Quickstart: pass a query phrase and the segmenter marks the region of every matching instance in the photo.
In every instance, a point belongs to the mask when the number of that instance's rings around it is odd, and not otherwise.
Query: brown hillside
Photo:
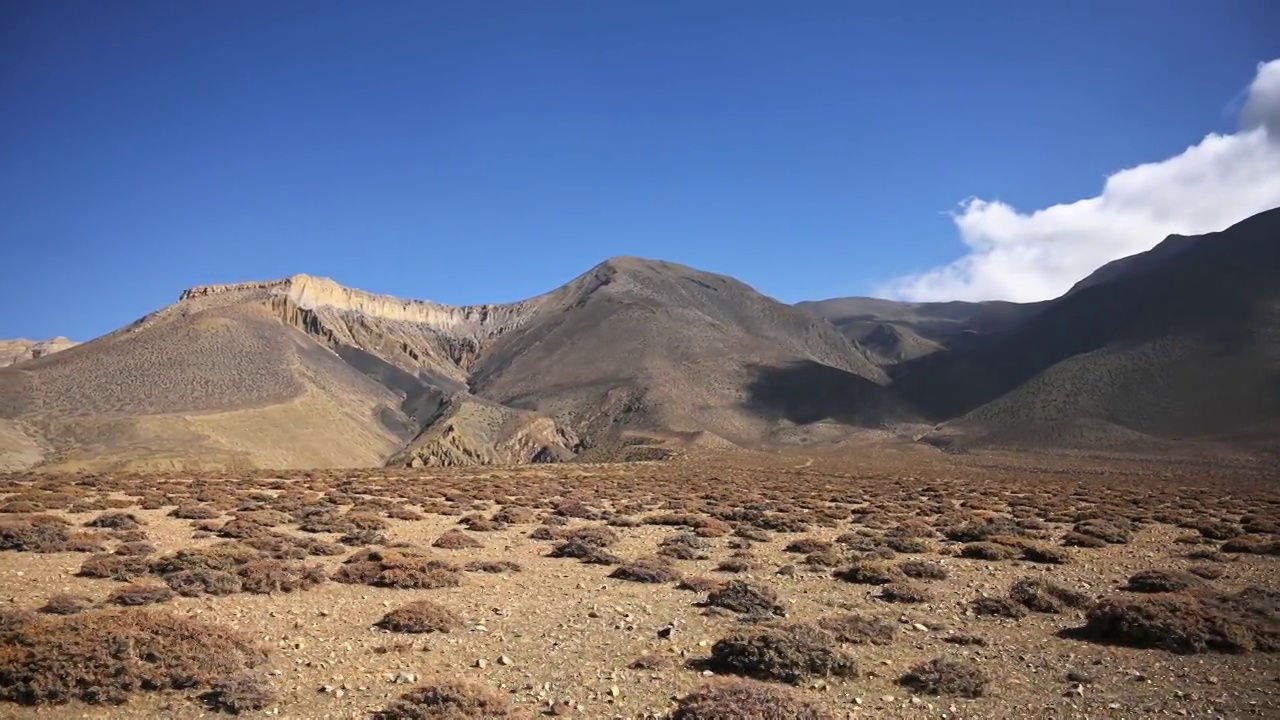
[[[1175,237],[1151,251],[1107,266],[1008,332],[992,335],[965,349],[937,353],[900,366],[893,387],[939,419],[963,416],[948,425],[947,434],[1043,445],[1098,444],[1111,426],[1122,443],[1133,432],[1168,438],[1247,436],[1280,418],[1280,258],[1280,209],[1258,215],[1223,231],[1193,238]]]

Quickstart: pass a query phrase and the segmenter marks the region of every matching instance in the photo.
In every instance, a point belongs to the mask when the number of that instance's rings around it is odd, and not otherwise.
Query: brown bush
[[[57,594],[50,597],[43,606],[39,608],[38,612],[46,614],[59,615],[72,615],[90,609],[94,604],[93,599],[87,596],[76,594]]]
[[[134,515],[130,513],[117,512],[103,514],[84,524],[89,527],[120,530],[133,530],[139,528],[143,523]]]
[[[1204,584],[1199,578],[1189,573],[1176,570],[1158,570],[1152,569],[1142,571],[1130,576],[1124,589],[1133,592],[1159,593],[1183,591]]]
[[[142,556],[154,554],[157,549],[152,543],[144,541],[139,541],[135,542],[124,542],[115,549],[114,554],[121,556]]]
[[[123,556],[107,554],[90,555],[82,564],[77,574],[82,577],[111,579],[119,581],[129,582],[148,574],[151,569],[150,564],[145,557],[133,556]]]
[[[507,524],[529,524],[537,521],[537,515],[532,509],[524,507],[507,505],[503,507],[493,515],[493,520]]]
[[[15,515],[0,519],[0,550],[10,550],[22,552],[49,553],[73,551],[82,552],[97,552],[103,549],[100,542],[96,542],[93,537],[74,533],[67,525],[66,521],[54,516],[36,514],[38,515]]]
[[[60,703],[75,699],[90,703],[119,703],[131,692],[205,687],[240,670],[257,666],[266,661],[266,653],[245,636],[229,629],[156,610],[133,608],[87,612],[65,617],[45,617],[21,624],[5,639],[6,650],[0,653],[0,699],[27,704]]]
[[[376,626],[389,631],[404,633],[416,633],[449,632],[460,627],[463,621],[456,614],[444,607],[428,600],[421,600],[407,604],[389,612],[376,622]]]
[[[794,683],[811,676],[852,676],[856,670],[855,659],[844,652],[830,633],[811,624],[793,624],[775,628],[767,628],[751,633],[736,634],[716,642],[711,649],[712,656],[709,663],[716,671],[790,683]]]
[[[961,646],[969,646],[986,647],[990,644],[985,638],[969,634],[955,633],[942,638],[943,642]]]
[[[899,684],[919,694],[932,695],[955,696],[975,698],[983,695],[989,682],[985,674],[970,661],[955,661],[944,658],[936,658],[928,662],[917,665],[899,679]]]
[[[1119,521],[1100,519],[1091,519],[1078,522],[1073,528],[1074,533],[1094,537],[1111,544],[1128,544],[1132,538],[1132,532],[1124,521]]]
[[[233,574],[223,571],[200,568],[192,570],[182,570],[164,575],[163,579],[168,587],[183,597],[195,597],[203,595],[224,596],[239,592],[243,589],[240,578]]]
[[[504,697],[486,688],[464,681],[452,679],[443,679],[426,683],[403,695],[389,707],[372,715],[372,720],[427,720],[437,718],[441,720],[497,720],[522,717],[522,713],[512,709]]]
[[[659,546],[658,554],[680,560],[688,560],[703,559],[707,557],[704,550],[710,546],[709,542],[693,533],[681,533],[664,539]]]
[[[1003,518],[969,522],[944,528],[941,533],[949,540],[960,542],[969,543],[986,541],[998,535],[1019,535],[1022,531],[1013,520]]]
[[[614,569],[608,576],[610,578],[635,582],[659,584],[677,581],[681,579],[682,573],[660,558],[640,558],[624,564]]]
[[[899,569],[886,563],[869,560],[860,560],[847,567],[833,573],[833,577],[845,582],[861,584],[880,585],[901,581],[906,578]]]
[[[154,560],[151,564],[151,572],[162,575],[183,570],[204,569],[236,572],[240,567],[264,557],[260,552],[236,542],[226,542],[202,548],[183,548],[170,555]]]
[[[309,589],[325,582],[328,578],[322,566],[268,559],[262,559],[245,564],[239,569],[238,574],[243,591],[256,594],[267,594],[286,593]]]
[[[970,607],[976,616],[1002,617],[1012,619],[1019,619],[1027,616],[1027,609],[1021,604],[1009,597],[995,597],[983,596],[970,602]]]
[[[784,615],[785,611],[778,601],[778,596],[772,589],[738,580],[731,580],[726,584],[711,591],[706,600],[707,605],[724,608],[735,612],[756,615]]]
[[[1037,563],[1052,564],[1067,564],[1071,562],[1072,556],[1070,552],[1061,548],[1029,541],[1021,544],[1022,557],[1026,560]]]
[[[392,551],[365,551],[352,556],[331,576],[335,582],[407,589],[434,589],[461,585],[462,577],[457,567],[444,561],[420,557],[413,557]]]
[[[247,672],[241,672],[215,682],[211,690],[199,696],[201,701],[212,710],[234,714],[240,714],[264,709],[277,700],[277,695],[270,687],[269,683],[259,674]]]
[[[737,573],[748,572],[754,568],[753,563],[744,558],[739,557],[737,558],[731,558],[721,562],[713,569],[718,572]]]
[[[1234,523],[1220,521],[1216,522],[1212,522],[1202,525],[1198,528],[1200,535],[1206,538],[1214,540],[1228,540],[1239,536],[1244,533],[1240,526]]]
[[[960,556],[966,558],[993,561],[1002,561],[1011,559],[1018,556],[1019,552],[1016,548],[992,542],[974,542],[962,546],[960,550]]]
[[[880,592],[877,597],[888,602],[909,604],[924,603],[932,601],[933,595],[926,587],[907,582],[898,582],[882,586]]]
[[[155,604],[169,601],[174,597],[174,593],[168,586],[155,583],[133,583],[116,589],[107,598],[108,603],[125,606],[138,606]]]
[[[1068,608],[1079,608],[1085,606],[1090,600],[1089,596],[1044,578],[1024,577],[1014,582],[1009,591],[1009,598],[1033,611],[1044,613],[1059,613]]]
[[[621,563],[622,559],[600,546],[580,539],[574,538],[558,544],[548,553],[548,557],[561,558],[575,558],[589,564],[608,565],[613,565]]]
[[[692,591],[698,593],[705,593],[713,591],[724,585],[721,581],[711,578],[703,576],[684,576],[677,585],[677,589]]]
[[[817,625],[831,634],[840,642],[855,644],[887,645],[893,641],[896,630],[895,625],[870,616],[852,613],[824,617],[817,620]]]
[[[1104,598],[1093,605],[1087,613],[1085,626],[1072,634],[1099,642],[1142,648],[1156,648],[1184,654],[1211,652],[1241,653],[1256,650],[1270,652],[1280,651],[1280,593],[1254,588],[1247,588],[1234,596],[1208,593],[1165,593],[1149,596],[1119,596]]]
[[[746,679],[726,679],[703,685],[678,700],[678,705],[670,720],[834,720],[835,716],[822,709],[795,689]]]
[[[927,540],[919,537],[901,536],[894,536],[888,537],[883,541],[885,547],[899,553],[912,554],[917,554],[929,552],[933,545]]]
[[[1280,539],[1271,536],[1254,534],[1240,536],[1227,541],[1221,547],[1221,551],[1229,553],[1267,555],[1280,555]]]
[[[483,547],[483,543],[461,531],[457,530],[448,530],[432,543],[432,547],[455,550],[460,549],[473,549]]]
[[[931,580],[944,580],[948,578],[949,574],[946,568],[937,563],[919,560],[914,560],[901,563],[897,566],[898,570],[908,577],[916,579]]]

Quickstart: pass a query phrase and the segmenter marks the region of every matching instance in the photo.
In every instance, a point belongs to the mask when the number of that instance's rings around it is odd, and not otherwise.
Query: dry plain
[[[1280,499],[1274,467],[1247,460],[1046,453],[945,453],[906,445],[840,450],[710,454],[664,462],[404,470],[254,472],[229,475],[13,474],[0,480],[0,715],[7,717],[208,717],[227,712],[297,718],[441,718],[565,716],[591,718],[744,718],[1275,717],[1280,714],[1280,573]]]

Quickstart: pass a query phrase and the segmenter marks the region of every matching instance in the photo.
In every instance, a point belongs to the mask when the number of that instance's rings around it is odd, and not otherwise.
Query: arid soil
[[[1280,714],[1280,496],[1274,468],[1183,459],[942,453],[888,449],[874,453],[735,453],[660,463],[455,469],[327,471],[229,476],[9,475],[0,485],[0,717],[192,718],[230,711],[298,718],[438,717],[745,718],[1275,717]]]

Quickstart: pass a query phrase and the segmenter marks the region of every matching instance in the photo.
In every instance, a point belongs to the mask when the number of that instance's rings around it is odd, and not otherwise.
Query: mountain
[[[563,460],[631,434],[757,443],[814,423],[872,426],[917,420],[915,412],[886,389],[888,377],[863,350],[820,319],[761,295],[738,281],[678,265],[634,258],[615,258],[542,296],[514,303],[455,307],[367,293],[304,274],[278,280],[190,288],[176,302],[100,339],[0,370],[0,453],[12,467],[37,462],[57,468],[213,468],[468,464]]]
[[[0,368],[58,352],[79,344],[61,336],[41,341],[34,341],[23,339],[0,340]]]
[[[909,360],[893,368],[892,389],[934,419],[948,421],[933,435],[937,441],[1051,446],[1126,444],[1153,438],[1235,439],[1276,437],[1280,415],[1280,208],[1249,218],[1225,230],[1200,236],[1171,236],[1152,250],[1105,265],[1061,297],[1043,304],[1011,327],[976,337],[972,343]]]
[[[881,365],[892,365],[946,349],[958,348],[980,336],[1001,332],[1038,311],[1042,303],[1022,304],[1002,301],[913,303],[866,297],[849,297],[797,303],[796,307],[831,323],[847,337],[870,350]]]

